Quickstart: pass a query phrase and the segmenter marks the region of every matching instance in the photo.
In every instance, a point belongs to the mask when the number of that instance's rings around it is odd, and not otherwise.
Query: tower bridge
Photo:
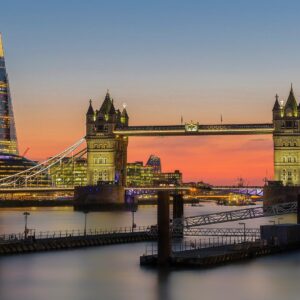
[[[100,181],[112,181],[122,186],[126,186],[126,170],[128,138],[138,136],[185,136],[208,135],[246,135],[269,134],[273,135],[274,149],[274,179],[278,181],[282,181],[283,185],[289,185],[296,186],[300,184],[300,105],[298,106],[292,86],[286,103],[279,101],[278,95],[276,95],[273,110],[273,123],[233,124],[217,124],[207,125],[194,122],[178,125],[130,126],[128,114],[125,107],[122,112],[115,108],[113,100],[108,91],[99,110],[94,110],[91,100],[86,116],[86,132],[88,171],[87,169],[88,184],[92,185]]]

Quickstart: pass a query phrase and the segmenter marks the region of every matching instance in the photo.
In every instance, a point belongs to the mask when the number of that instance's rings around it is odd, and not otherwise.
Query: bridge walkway
[[[243,209],[221,212],[195,216],[189,217],[184,218],[183,223],[184,227],[188,228],[191,227],[207,225],[244,220],[264,217],[280,215],[289,214],[297,212],[297,202],[291,202],[287,203],[284,203],[266,207],[255,207]],[[175,224],[177,221],[180,225],[181,220],[174,220]]]

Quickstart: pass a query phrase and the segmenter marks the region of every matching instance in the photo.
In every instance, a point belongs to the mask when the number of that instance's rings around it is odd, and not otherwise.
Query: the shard
[[[14,154],[18,154],[18,148],[16,132],[12,104],[11,96],[9,87],[9,83],[5,65],[4,51],[2,41],[2,37],[0,32],[0,153]]]

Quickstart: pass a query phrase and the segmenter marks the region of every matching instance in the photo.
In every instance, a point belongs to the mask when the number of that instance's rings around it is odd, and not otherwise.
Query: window
[[[287,128],[292,128],[293,126],[293,122],[291,121],[286,121],[285,126]]]

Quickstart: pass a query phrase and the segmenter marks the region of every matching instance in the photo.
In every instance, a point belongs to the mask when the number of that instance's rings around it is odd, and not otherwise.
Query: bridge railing
[[[217,237],[213,237],[205,239],[193,240],[185,240],[180,243],[173,243],[171,246],[171,250],[173,255],[181,254],[185,251],[197,250],[202,249],[216,247],[228,246],[241,247],[241,248],[249,246],[249,243],[253,244],[256,243],[259,245],[264,243],[264,241],[259,239],[255,236],[246,236],[246,238],[241,236],[229,237],[231,238],[218,236]],[[144,255],[157,255],[158,252],[157,243],[146,244]]]
[[[87,236],[86,237],[100,236],[117,234],[128,233],[147,232],[151,232],[151,226],[140,226],[133,229],[130,227],[123,227],[107,229],[100,228],[96,229],[90,229],[90,228],[85,231],[81,229],[52,231],[43,231],[37,232],[32,229],[26,238],[25,233],[18,233],[4,234],[0,235],[0,243],[4,243],[16,241],[29,240],[53,239],[58,238],[66,238],[70,237],[74,238]]]

